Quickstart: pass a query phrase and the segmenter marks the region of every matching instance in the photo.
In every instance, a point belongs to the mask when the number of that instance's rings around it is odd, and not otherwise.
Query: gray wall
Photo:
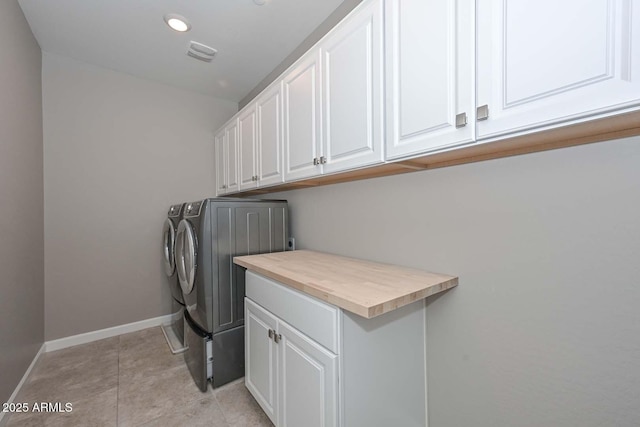
[[[2,276],[0,280],[0,402],[6,402],[35,356],[43,342],[44,331],[43,316],[44,285],[43,260],[43,184],[42,165],[43,161],[41,63],[41,52],[16,0],[2,0],[0,4],[0,270]]]
[[[214,173],[213,132],[237,111],[237,104],[188,92],[50,54],[44,54],[43,61],[45,215],[45,258],[46,296],[45,311],[46,339],[50,340],[160,316],[170,312],[170,291],[162,269],[161,230],[169,205],[211,196],[215,190]]]
[[[334,27],[340,21],[359,4],[363,0],[343,0],[339,7],[326,19],[270,73],[238,103],[240,109],[246,105],[279,76]]]
[[[274,194],[290,201],[293,236],[300,247],[457,275],[461,278],[458,288],[430,299],[428,305],[428,398],[430,427],[640,426],[640,175],[640,137],[403,175]]]

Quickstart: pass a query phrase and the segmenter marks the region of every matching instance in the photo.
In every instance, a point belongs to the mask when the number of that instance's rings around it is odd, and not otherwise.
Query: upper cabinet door
[[[320,81],[319,50],[313,49],[305,54],[301,60],[285,75],[283,81],[284,103],[284,135],[285,179],[287,181],[318,175],[322,172],[321,167],[316,163],[321,156],[319,152],[320,144]]]
[[[238,141],[239,137],[238,122],[237,117],[225,127],[226,168],[227,185],[226,192],[235,192],[239,190],[238,156]]]
[[[257,185],[256,160],[257,137],[256,130],[256,104],[250,104],[239,116],[239,177],[239,182],[240,190],[255,188]]]
[[[320,45],[322,56],[323,76],[323,154],[324,172],[328,173],[378,163],[384,160],[382,142],[383,122],[383,87],[382,0],[374,0],[352,14],[337,26]]]
[[[215,160],[216,176],[216,195],[222,195],[227,192],[226,165],[227,162],[225,154],[225,132],[224,129],[214,137]]]
[[[475,60],[474,30],[475,2],[471,0],[403,0],[386,2],[387,139],[386,144],[387,158],[393,159],[436,150],[474,141],[475,104],[474,100]]]
[[[261,95],[257,102],[258,136],[258,178],[260,186],[277,184],[283,182],[282,141],[282,83],[279,82]]]
[[[590,118],[596,115],[640,104],[640,6],[633,0],[538,0],[534,1],[478,0],[478,106],[487,105],[488,120],[478,122],[478,137],[483,138]]]

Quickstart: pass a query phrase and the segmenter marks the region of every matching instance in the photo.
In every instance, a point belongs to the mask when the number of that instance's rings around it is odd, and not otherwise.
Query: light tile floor
[[[41,358],[15,402],[27,402],[32,409],[34,402],[72,403],[74,409],[68,413],[30,413],[12,414],[6,427],[44,427],[161,426],[269,427],[273,425],[244,386],[244,379],[238,380],[217,389],[202,393],[196,386],[187,369],[182,355],[172,355],[162,332],[158,327],[44,354]]]

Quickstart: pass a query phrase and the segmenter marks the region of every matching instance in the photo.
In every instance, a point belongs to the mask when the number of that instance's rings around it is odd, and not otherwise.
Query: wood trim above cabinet
[[[489,142],[477,142],[466,146],[366,168],[292,182],[265,188],[233,194],[238,197],[247,197],[263,194],[353,181],[451,166],[568,147],[640,135],[640,110],[567,126]]]

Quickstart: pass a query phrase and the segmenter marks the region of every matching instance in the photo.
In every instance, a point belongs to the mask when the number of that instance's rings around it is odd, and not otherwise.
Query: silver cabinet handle
[[[319,165],[319,160],[318,158],[314,158],[313,161],[313,165]]]
[[[278,343],[280,342],[282,338],[281,334],[274,334],[274,340],[277,344]]]
[[[476,120],[479,121],[487,120],[489,116],[489,108],[487,104],[477,107]]]
[[[273,339],[275,332],[274,330],[270,329],[268,331],[268,337],[271,339]]]
[[[467,116],[465,112],[459,114],[457,114],[455,120],[455,124],[456,128],[460,128],[466,126],[467,124]]]
[[[322,156],[321,155],[319,162],[321,164],[326,164],[327,162],[327,161],[326,157]]]

